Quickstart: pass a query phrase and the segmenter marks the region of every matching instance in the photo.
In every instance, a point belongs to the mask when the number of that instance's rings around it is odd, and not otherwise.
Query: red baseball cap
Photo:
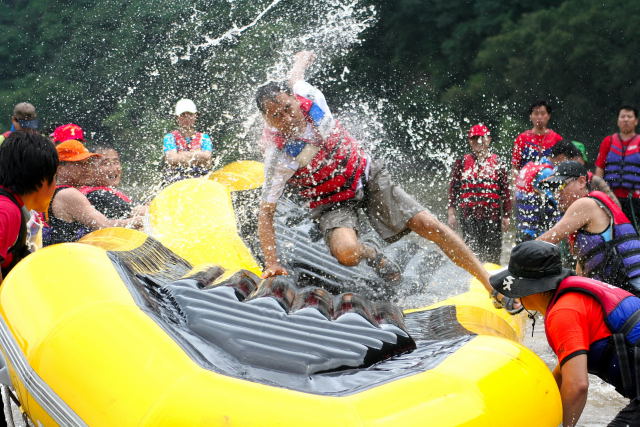
[[[71,123],[71,124],[62,125],[56,128],[50,136],[53,140],[54,143],[60,143],[69,140],[73,140],[84,141],[84,134],[83,130],[80,126]]]
[[[472,126],[468,132],[468,138],[471,138],[477,136],[484,136],[490,134],[489,128],[482,124],[478,124],[473,126]]]
[[[72,162],[81,161],[86,159],[90,157],[101,157],[101,155],[96,153],[91,153],[80,141],[74,140],[68,140],[61,143],[56,146],[56,150],[58,154],[59,160],[62,162]]]

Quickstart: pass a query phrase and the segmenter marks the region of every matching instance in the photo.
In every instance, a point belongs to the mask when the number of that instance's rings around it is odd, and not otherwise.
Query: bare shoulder
[[[67,187],[59,190],[56,196],[57,199],[67,201],[75,201],[87,198],[77,189],[72,187]]]
[[[593,198],[589,197],[583,197],[573,202],[566,212],[582,212],[587,211],[598,208],[598,204]]]

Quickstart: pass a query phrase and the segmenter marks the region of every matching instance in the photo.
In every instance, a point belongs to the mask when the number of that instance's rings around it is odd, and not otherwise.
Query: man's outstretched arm
[[[589,202],[593,201],[587,198],[583,198],[574,202],[567,210],[560,221],[549,230],[537,238],[537,240],[541,240],[556,244],[569,236],[586,225],[588,223],[589,217],[588,213],[595,207]]]
[[[303,79],[304,81],[305,73],[308,68],[314,61],[316,57],[315,53],[312,51],[301,51],[295,54],[293,63],[292,68],[289,74],[288,82],[290,87],[293,87],[295,83]]]
[[[262,278],[266,278],[277,275],[287,275],[288,271],[280,264],[277,258],[277,251],[275,235],[275,230],[273,224],[277,203],[270,203],[262,201],[260,205],[258,217],[258,235],[260,243],[265,259],[265,264]]]

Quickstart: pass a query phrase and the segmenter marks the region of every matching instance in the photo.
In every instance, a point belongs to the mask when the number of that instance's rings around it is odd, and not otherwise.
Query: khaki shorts
[[[392,242],[397,240],[409,232],[407,222],[418,213],[426,209],[405,192],[399,185],[393,182],[386,168],[382,162],[371,160],[369,178],[365,183],[364,188],[359,190],[355,198],[346,201],[319,207],[312,210],[311,217],[318,221],[320,229],[327,238],[328,232],[335,228],[351,228],[358,231],[358,218],[357,209],[362,208],[367,215],[372,226],[385,241]]]

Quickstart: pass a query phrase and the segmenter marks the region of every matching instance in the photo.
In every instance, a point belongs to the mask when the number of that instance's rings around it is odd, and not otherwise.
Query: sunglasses
[[[577,179],[578,178],[573,177],[571,178],[569,178],[563,182],[555,189],[553,191],[556,195],[563,191],[567,186],[569,184]]]

